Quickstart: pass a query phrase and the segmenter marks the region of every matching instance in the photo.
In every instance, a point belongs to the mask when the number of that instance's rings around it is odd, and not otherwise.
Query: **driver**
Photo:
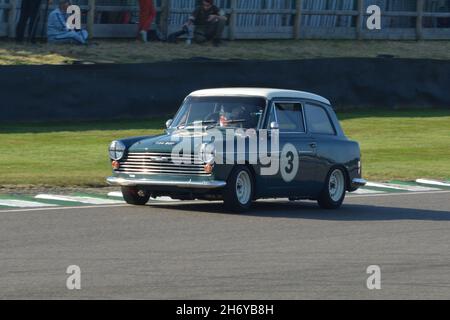
[[[225,113],[220,118],[220,125],[223,126],[235,125],[237,120],[238,121],[242,120],[243,123],[247,120],[245,107],[241,106],[236,106],[232,108],[231,112]]]

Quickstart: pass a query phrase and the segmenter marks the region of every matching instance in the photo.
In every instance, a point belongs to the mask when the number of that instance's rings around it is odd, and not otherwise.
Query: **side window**
[[[280,132],[305,132],[303,116],[301,103],[275,103],[274,107],[275,115],[272,111],[269,122],[275,121],[278,122]]]
[[[307,123],[309,133],[326,134],[335,135],[336,133],[328,115],[325,109],[319,106],[309,104],[305,104],[305,112]]]

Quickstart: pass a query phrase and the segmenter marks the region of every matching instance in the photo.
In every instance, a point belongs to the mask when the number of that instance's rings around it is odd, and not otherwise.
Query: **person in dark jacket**
[[[202,43],[208,41],[212,41],[214,45],[218,46],[221,42],[222,35],[226,22],[226,17],[220,14],[220,9],[214,5],[214,0],[203,0],[201,6],[197,7],[190,17],[186,25],[188,26],[195,25],[194,41],[198,43]]]
[[[25,35],[25,30],[28,22],[28,36],[31,42],[35,41],[34,40],[34,34],[36,19],[38,15],[39,10],[42,0],[22,0],[20,15],[19,21],[16,28],[16,41],[21,43],[24,39]]]

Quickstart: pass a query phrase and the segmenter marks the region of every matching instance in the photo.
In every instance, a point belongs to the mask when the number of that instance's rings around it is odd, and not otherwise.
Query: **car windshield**
[[[224,127],[243,128],[248,129],[257,127],[266,106],[266,99],[257,97],[188,97],[178,112],[170,128],[185,129],[197,125],[201,125],[209,127],[213,127],[217,126]]]

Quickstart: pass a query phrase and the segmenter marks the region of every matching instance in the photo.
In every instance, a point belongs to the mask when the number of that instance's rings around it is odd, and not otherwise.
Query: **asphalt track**
[[[257,203],[251,212],[240,215],[224,213],[220,203],[189,202],[185,203],[163,203],[139,207],[121,205],[0,210],[0,298],[19,299],[25,298],[102,299],[142,299],[395,299],[418,298],[450,299],[450,190],[437,192],[350,196],[340,211],[323,211],[312,202],[263,201]],[[377,264],[381,269],[381,290],[368,290],[366,286],[366,267]],[[67,290],[66,285],[68,265],[78,265],[81,269],[81,290]]]

